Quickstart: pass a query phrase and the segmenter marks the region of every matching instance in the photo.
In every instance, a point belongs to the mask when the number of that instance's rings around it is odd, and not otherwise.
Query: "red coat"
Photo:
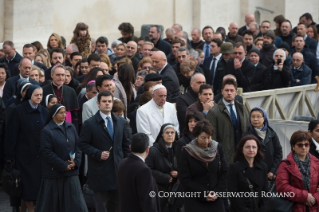
[[[291,151],[286,159],[290,162],[291,166],[284,162],[280,164],[277,174],[276,183],[277,192],[292,192],[295,194],[294,197],[287,197],[286,199],[290,200],[294,202],[293,212],[306,212],[306,207],[305,203],[308,195],[308,191],[304,188],[302,176],[300,171],[293,157],[293,153]],[[319,160],[315,157],[309,153],[311,166],[310,169],[310,192],[316,200],[316,204],[308,209],[310,212],[314,212],[319,210],[319,192],[316,192],[317,187],[319,182]]]

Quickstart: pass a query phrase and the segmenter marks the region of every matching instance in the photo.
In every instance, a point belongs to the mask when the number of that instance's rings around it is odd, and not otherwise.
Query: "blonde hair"
[[[185,74],[186,73],[190,73],[191,71],[195,71],[196,67],[195,62],[191,60],[184,60],[180,65],[180,71]]]
[[[52,49],[52,47],[50,45],[50,39],[53,35],[58,41],[58,48],[64,49],[64,48],[61,37],[56,33],[52,33],[49,37],[47,45],[47,48]]]
[[[109,58],[106,54],[99,54],[100,58],[101,58],[101,62],[103,62],[107,64],[109,68],[110,71],[112,68],[112,64]]]
[[[48,62],[44,54],[40,53],[37,53],[34,58],[35,60],[37,56],[41,57],[42,60],[44,65],[47,67],[50,67],[48,65],[50,64],[47,64]]]
[[[44,62],[48,68],[51,67],[50,56],[49,52],[47,51],[49,50],[43,49],[39,51],[38,50],[37,56],[39,54],[43,54],[43,55],[45,58],[46,62]],[[47,57],[45,55],[46,53]]]

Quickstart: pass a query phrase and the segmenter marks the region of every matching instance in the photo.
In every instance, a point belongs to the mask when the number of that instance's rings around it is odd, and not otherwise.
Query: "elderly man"
[[[63,104],[65,107],[67,112],[66,121],[72,123],[78,130],[78,114],[79,106],[77,96],[75,90],[70,87],[66,85],[64,85],[65,79],[65,74],[66,70],[64,66],[60,64],[58,65],[57,65],[51,69],[51,75],[52,81],[51,83],[44,86],[43,87],[43,97],[45,97],[50,94],[53,94],[57,96],[58,103]],[[47,98],[43,98],[42,102],[43,106],[45,103],[45,99]]]
[[[137,70],[139,61],[135,55],[137,51],[137,43],[134,41],[129,41],[126,46],[127,52],[126,50],[126,55],[130,60],[131,58],[132,64],[133,66],[135,71]]]
[[[228,42],[236,43],[239,42],[243,42],[243,38],[242,36],[238,34],[238,27],[237,23],[233,22],[231,23],[230,24],[228,28],[229,32],[226,37],[225,41]]]
[[[145,41],[142,46],[142,52],[143,58],[148,57],[150,57],[150,54],[153,47],[154,49],[154,44],[152,42],[146,41]]]
[[[177,99],[176,106],[177,112],[177,116],[179,123],[180,128],[180,132],[182,132],[185,126],[185,120],[187,107],[189,106],[198,100],[198,96],[199,88],[201,85],[206,83],[205,77],[203,74],[199,73],[196,73],[191,77],[190,82],[190,88],[186,93],[182,95]]]
[[[304,63],[303,55],[299,52],[297,52],[293,54],[292,59],[292,70],[293,78],[292,85],[295,86],[307,85],[311,83],[311,76],[312,72],[310,68]]]
[[[171,42],[175,39],[175,35],[176,33],[174,29],[175,28],[167,28],[165,31],[166,37],[167,38],[163,39],[165,41],[171,44],[173,43]]]
[[[249,29],[250,22],[251,23],[255,21],[255,18],[253,14],[246,14],[245,16],[245,20],[244,20],[246,25],[240,28],[239,27],[238,34],[242,36],[243,36],[243,32]]]
[[[266,71],[270,74],[269,75],[265,80],[264,78],[265,89],[274,89],[288,87],[290,86],[292,79],[292,74],[289,66],[284,63],[286,59],[286,55],[283,49],[277,49],[274,53],[273,59],[273,63],[271,66],[267,67]]]
[[[79,50],[77,46],[78,45],[73,44],[69,44],[66,48],[66,52],[65,50],[66,56],[65,61],[65,65],[68,66],[72,67],[70,56],[71,54],[75,52],[79,52]],[[94,48],[95,50],[95,45]]]
[[[175,103],[178,97],[180,96],[179,81],[174,70],[167,62],[166,56],[165,56],[164,52],[160,51],[155,51],[157,52],[154,52],[151,58],[153,62],[153,67],[157,70],[159,74],[163,76],[163,84],[166,88],[168,92],[167,95],[167,101],[173,103]]]
[[[174,105],[166,101],[167,93],[165,86],[158,84],[153,89],[152,100],[140,107],[137,111],[136,121],[137,127],[137,131],[141,133],[145,133],[149,138],[149,145],[152,146],[157,136],[160,131],[161,126],[166,123],[170,123],[174,124],[175,130],[179,133],[179,124],[177,119],[176,110]]]
[[[31,78],[30,77],[30,73],[32,68],[32,64],[31,60],[27,58],[23,58],[20,62],[19,67],[20,72],[18,75],[11,77],[10,78],[6,80],[6,82],[4,86],[3,94],[2,98],[4,102],[5,102],[13,96],[16,92],[16,84],[15,86],[16,81],[17,81],[22,78],[26,79],[32,83],[33,84],[39,84],[39,83]]]

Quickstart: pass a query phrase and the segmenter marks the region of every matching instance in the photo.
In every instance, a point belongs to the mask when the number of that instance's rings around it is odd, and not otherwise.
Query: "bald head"
[[[197,28],[194,28],[191,33],[193,43],[198,43],[200,41],[201,37],[201,30]]]
[[[249,26],[250,23],[255,21],[255,18],[253,14],[246,14],[245,16],[245,20],[246,26]]]
[[[164,52],[160,51],[156,51],[152,54],[151,58],[153,62],[153,67],[158,71],[159,71],[163,68],[167,61],[166,54],[165,56]]]
[[[206,83],[206,80],[204,75],[200,73],[196,73],[191,77],[190,84],[190,85],[192,89],[195,93],[198,93],[201,85]]]
[[[174,28],[167,28],[165,32],[167,40],[169,43],[173,43],[172,42],[175,38],[176,30],[175,32]]]
[[[177,33],[183,30],[182,25],[178,24],[174,24],[172,27],[175,31],[175,33]]]
[[[299,52],[297,52],[293,54],[292,59],[293,66],[296,68],[300,67],[304,61],[303,56],[303,54]]]
[[[78,46],[74,44],[69,44],[66,49],[66,55],[69,61],[70,61],[70,55],[75,52],[79,52]]]
[[[234,22],[230,23],[230,24],[228,28],[229,32],[229,33],[231,37],[235,37],[238,33],[238,24]]]
[[[137,43],[134,41],[129,41],[126,46],[127,51],[126,52],[126,56],[130,58],[131,59],[132,59],[137,51]]]
[[[19,66],[20,74],[23,78],[27,78],[31,75],[30,74],[32,67],[32,61],[28,58],[24,58],[20,61]]]

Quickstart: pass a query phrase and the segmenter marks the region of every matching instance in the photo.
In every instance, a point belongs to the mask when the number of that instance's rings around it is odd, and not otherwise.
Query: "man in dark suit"
[[[16,51],[14,45],[12,41],[5,41],[3,44],[3,50],[5,54],[5,56],[1,58],[0,59],[0,63],[6,63],[10,71],[12,77],[13,75],[14,77],[13,72],[14,68],[16,64],[19,64],[22,58],[22,56],[17,52]]]
[[[160,206],[158,197],[157,192],[158,192],[156,183],[149,168],[145,163],[145,160],[149,153],[149,139],[147,135],[143,133],[138,133],[132,136],[130,149],[131,153],[128,157],[122,160],[119,165],[117,178],[119,195],[119,212],[133,212],[131,211],[148,212],[150,211],[155,212],[160,212]],[[155,194],[155,196],[151,197],[151,192]]]
[[[246,14],[245,16],[245,20],[244,20],[246,25],[240,28],[239,27],[238,34],[242,36],[243,36],[244,31],[249,30],[249,24],[255,21],[255,18],[253,14]]]
[[[163,76],[162,83],[167,89],[167,97],[166,101],[170,102],[171,103],[175,103],[177,99],[180,95],[180,90],[179,85],[180,87],[179,81],[176,74],[174,70],[167,62],[166,56],[165,56],[164,52],[160,51],[157,51],[152,54],[151,60],[152,58],[154,68],[158,71],[159,74]]]
[[[20,62],[19,66],[20,74],[10,78],[6,81],[3,92],[3,101],[5,102],[9,99],[14,95],[16,91],[16,87],[15,85],[16,81],[20,79],[20,78],[24,78],[31,82],[32,84],[36,84],[39,85],[39,83],[29,77],[32,67],[32,63],[30,59],[26,58],[23,58]]]
[[[250,84],[252,80],[255,73],[255,68],[256,68],[251,62],[246,59],[245,60],[246,50],[246,46],[242,43],[240,42],[235,44],[234,49],[234,58],[227,62],[226,67],[226,74],[231,74],[235,76],[237,80],[238,84],[238,87],[242,87],[244,92],[250,91]]]
[[[152,25],[150,28],[149,33],[149,37],[154,44],[154,47],[164,52],[166,56],[170,54],[171,52],[171,44],[161,39],[161,36],[162,32],[160,26],[156,25]]]
[[[97,102],[99,110],[95,115],[84,122],[79,140],[79,147],[88,157],[88,179],[90,183],[90,188],[94,191],[94,195],[96,207],[96,211],[114,212],[118,210],[119,203],[118,200],[118,188],[116,182],[117,171],[119,162],[130,154],[129,146],[130,144],[130,130],[127,121],[121,117],[115,115],[111,112],[113,103],[113,95],[108,91],[103,91],[98,94],[98,98]]]
[[[212,39],[210,46],[210,56],[204,60],[204,66],[208,67],[207,68],[204,73],[206,78],[207,83],[213,85],[214,89],[217,89],[218,85],[218,81],[219,82],[216,76],[217,70],[217,65],[219,61],[222,57],[221,50],[222,41],[219,39],[214,39],[216,38]]]
[[[50,53],[51,64],[52,66],[48,69],[47,70],[46,72],[45,70],[45,80],[47,81],[52,80],[51,73],[52,68],[57,65],[59,64],[63,64],[64,52],[64,50],[60,48],[54,48]]]
[[[306,33],[307,27],[305,24],[301,23],[299,23],[297,27],[297,34],[302,36],[304,38],[305,42],[305,43],[308,47],[311,53],[312,52],[315,56],[316,54],[317,44],[316,40],[313,40],[315,39],[309,37]]]
[[[26,58],[30,59],[32,62],[32,64],[37,66],[45,72],[46,72],[47,68],[45,65],[38,62],[34,61],[35,53],[35,46],[34,46],[31,44],[25,44],[23,47],[23,57]],[[11,71],[13,77],[19,74],[20,73],[19,68],[19,64],[16,64],[14,68],[15,69]]]

